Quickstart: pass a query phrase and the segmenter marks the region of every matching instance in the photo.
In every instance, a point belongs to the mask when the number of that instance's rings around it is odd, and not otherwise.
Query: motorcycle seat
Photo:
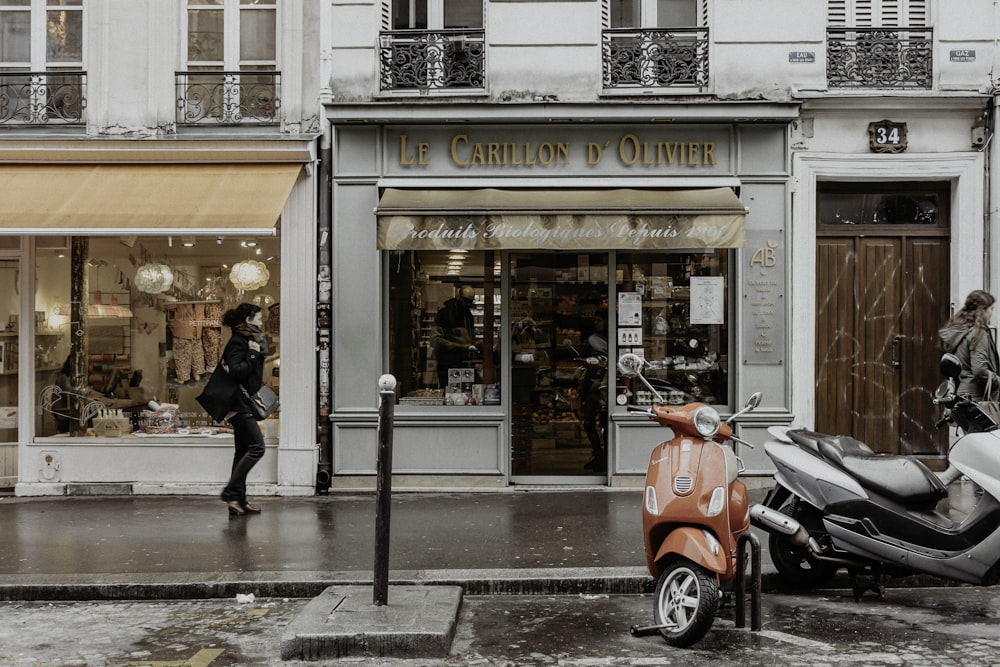
[[[947,496],[947,490],[938,477],[914,457],[877,454],[865,443],[849,436],[836,436],[803,430],[787,431],[792,440],[815,455],[845,470],[865,488],[905,505],[916,505],[935,502]]]
[[[824,454],[824,450],[828,450],[838,459],[843,455],[856,456],[876,456],[875,452],[863,442],[848,436],[837,436],[801,429],[786,431],[787,435],[797,444],[811,453],[821,458],[830,458]]]
[[[878,455],[874,456],[843,456],[841,465],[864,487],[904,505],[918,505],[937,502],[948,495],[947,490],[939,478],[918,460],[910,456]]]

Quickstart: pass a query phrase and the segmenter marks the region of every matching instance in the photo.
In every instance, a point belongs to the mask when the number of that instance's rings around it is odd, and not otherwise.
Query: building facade
[[[947,452],[948,434],[935,428],[930,394],[938,383],[936,330],[972,288],[997,289],[995,126],[998,8],[985,0],[834,0],[806,5],[790,0],[278,0],[251,3],[239,0],[10,0],[0,7],[0,280],[5,289],[0,322],[0,478],[20,494],[68,493],[88,484],[140,493],[217,493],[230,464],[231,435],[206,419],[194,401],[225,338],[217,312],[244,299],[263,306],[273,345],[266,379],[282,393],[281,417],[264,423],[269,452],[250,478],[256,493],[294,494],[374,488],[380,375],[397,377],[394,468],[397,488],[454,489],[566,484],[638,487],[661,429],[626,411],[654,399],[644,386],[620,376],[615,363],[623,352],[639,353],[672,402],[697,398],[730,414],[754,391],[764,392],[763,406],[738,428],[741,439],[760,444],[771,425],[795,424],[861,437],[879,451],[915,454],[936,465]],[[737,445],[748,476],[771,474],[764,452]]]
[[[269,451],[250,479],[258,492],[314,493],[316,473],[316,315],[318,108],[318,4],[298,1],[178,0],[147,2],[71,0],[13,0],[0,7],[0,243],[4,328],[0,333],[3,485],[22,495],[105,492],[217,494],[232,465],[232,436],[224,424],[213,424],[195,401],[215,365],[229,332],[220,323],[221,313],[243,300],[261,305],[270,342],[265,380],[283,393],[284,419],[264,422]],[[281,384],[281,368],[296,381]]]
[[[625,351],[644,355],[649,375],[669,385],[668,402],[697,398],[732,413],[752,391],[763,391],[764,404],[738,430],[744,440],[763,443],[768,425],[792,424],[859,436],[879,451],[913,453],[936,466],[946,454],[948,435],[935,429],[931,394],[938,383],[936,330],[971,288],[995,288],[990,210],[996,8],[986,1],[955,7],[929,0],[837,0],[808,6],[783,0],[748,3],[731,0],[520,2],[501,0],[375,0],[325,6],[324,112],[330,127],[332,320],[331,467],[333,488],[368,488],[375,466],[377,390],[373,378],[386,371],[398,378],[394,467],[401,484],[417,488],[475,488],[559,484],[640,485],[650,448],[663,434],[625,406],[652,400],[645,388],[618,376],[614,362]],[[473,294],[464,336],[450,335],[463,285]],[[737,445],[748,475],[770,473],[764,452]]]

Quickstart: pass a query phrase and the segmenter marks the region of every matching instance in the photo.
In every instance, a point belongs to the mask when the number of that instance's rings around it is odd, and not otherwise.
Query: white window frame
[[[197,4],[189,0],[185,3],[182,17],[183,57],[187,69],[216,67],[225,71],[243,71],[245,67],[258,69],[262,66],[270,66],[273,71],[278,71],[278,55],[281,51],[281,22],[280,9],[276,0],[265,0],[253,5],[241,5],[239,0],[224,0],[222,5]],[[198,61],[189,59],[188,15],[190,10],[207,11],[218,11],[223,13],[223,60]],[[272,9],[275,13],[275,58],[267,60],[240,60],[240,25],[243,11],[260,11]]]
[[[74,69],[84,70],[83,64],[86,60],[87,43],[86,36],[86,19],[87,15],[84,11],[84,5],[67,6],[49,3],[53,0],[30,0],[30,4],[25,6],[0,6],[0,12],[29,12],[29,61],[0,61],[0,68],[8,72],[19,68],[25,71],[44,71],[50,68],[65,70]],[[47,61],[47,19],[49,10],[67,11],[81,14],[81,57],[79,61]]]

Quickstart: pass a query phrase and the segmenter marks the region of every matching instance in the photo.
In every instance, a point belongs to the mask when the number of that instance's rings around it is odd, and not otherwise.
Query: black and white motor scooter
[[[948,470],[936,475],[913,456],[877,454],[863,442],[847,436],[828,435],[802,429],[770,428],[773,439],[763,447],[776,468],[775,485],[763,503],[751,507],[751,523],[769,533],[769,554],[784,583],[795,588],[814,588],[828,581],[843,566],[853,575],[874,576],[873,585],[855,587],[856,598],[869,588],[881,596],[883,575],[927,574],[953,581],[981,585],[996,584],[1000,570],[1000,430],[972,400],[955,394],[960,365],[955,355],[945,354],[940,363],[945,378],[933,401],[947,409],[944,421],[958,425],[961,434],[950,449]],[[947,509],[948,486],[964,476],[983,490],[968,514]]]

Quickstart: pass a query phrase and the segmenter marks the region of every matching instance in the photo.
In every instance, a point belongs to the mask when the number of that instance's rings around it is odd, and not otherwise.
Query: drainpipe
[[[330,419],[331,403],[332,276],[331,269],[331,176],[332,154],[329,123],[324,119],[327,130],[321,138],[319,161],[318,212],[317,314],[318,422],[317,427],[319,446],[319,456],[315,490],[318,494],[329,493],[332,479],[332,448]]]

